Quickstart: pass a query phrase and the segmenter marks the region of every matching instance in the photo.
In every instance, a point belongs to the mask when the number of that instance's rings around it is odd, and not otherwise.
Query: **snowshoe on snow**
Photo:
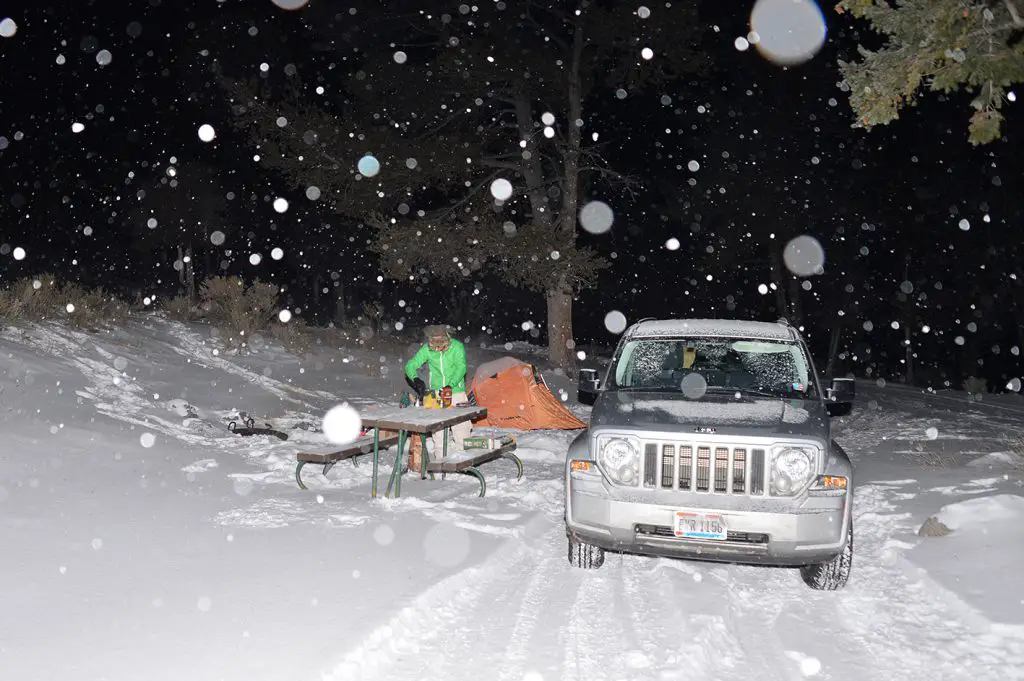
[[[288,440],[288,435],[285,433],[272,428],[270,423],[266,423],[266,428],[259,428],[255,427],[255,420],[250,418],[243,422],[243,427],[238,427],[235,421],[231,421],[228,426],[230,431],[235,434],[242,436],[263,435],[272,435],[284,440]]]

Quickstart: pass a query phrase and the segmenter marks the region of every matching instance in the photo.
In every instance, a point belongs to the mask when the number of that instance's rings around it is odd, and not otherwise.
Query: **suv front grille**
[[[643,478],[645,487],[712,493],[762,496],[766,493],[766,452],[765,448],[725,445],[682,444],[650,442],[644,445],[644,465]]]

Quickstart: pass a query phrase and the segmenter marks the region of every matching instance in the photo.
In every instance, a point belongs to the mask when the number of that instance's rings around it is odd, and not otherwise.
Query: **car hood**
[[[642,431],[677,431],[681,434],[692,434],[706,428],[714,429],[714,434],[756,437],[803,437],[824,441],[828,435],[828,420],[824,407],[819,401],[775,398],[745,398],[739,401],[732,395],[706,395],[702,400],[692,400],[679,393],[602,392],[595,403],[591,416],[590,428],[623,428]]]

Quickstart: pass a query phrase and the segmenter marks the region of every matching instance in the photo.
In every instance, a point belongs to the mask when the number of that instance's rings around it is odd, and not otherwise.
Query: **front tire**
[[[829,561],[817,564],[802,566],[800,572],[804,582],[813,589],[824,591],[834,591],[845,587],[849,579],[852,567],[853,553],[853,523],[851,518],[846,545],[841,552]]]
[[[604,564],[604,550],[600,547],[581,542],[570,534],[568,536],[568,560],[571,566],[582,569],[598,569]]]

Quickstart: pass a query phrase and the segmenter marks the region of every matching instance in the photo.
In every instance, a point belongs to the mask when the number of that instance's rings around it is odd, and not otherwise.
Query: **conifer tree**
[[[858,46],[862,60],[855,62],[840,61],[840,67],[857,119],[853,126],[869,128],[896,120],[904,107],[915,105],[922,91],[955,92],[964,87],[974,96],[971,105],[974,110],[969,123],[969,140],[975,145],[990,143],[1000,137],[1004,117],[1000,110],[1006,102],[1016,98],[1008,88],[1024,81],[1024,14],[1018,0],[843,0],[836,5],[836,11],[868,21],[873,29],[886,37],[886,44],[877,51]]]

